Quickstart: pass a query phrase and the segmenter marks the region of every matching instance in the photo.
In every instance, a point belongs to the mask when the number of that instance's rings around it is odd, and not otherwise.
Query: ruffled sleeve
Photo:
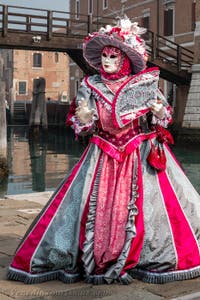
[[[75,133],[76,136],[81,135],[83,135],[82,136],[91,134],[95,131],[96,125],[96,121],[97,121],[99,117],[97,112],[96,103],[93,95],[92,94],[91,90],[86,84],[85,80],[83,80],[75,98],[73,100],[70,106],[69,111],[67,117],[66,124],[70,126],[74,129]],[[81,124],[77,117],[76,118],[75,112],[78,105],[84,98],[87,101],[89,109],[93,109],[94,112],[92,120],[85,124]]]

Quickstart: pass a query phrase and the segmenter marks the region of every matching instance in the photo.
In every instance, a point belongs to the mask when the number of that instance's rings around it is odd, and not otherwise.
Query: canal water
[[[74,165],[78,161],[86,146],[86,144],[76,141],[73,133],[71,129],[50,129],[46,135],[40,135],[36,138],[30,138],[27,126],[8,126],[8,146],[9,168],[9,175],[8,179],[0,183],[0,198],[5,195],[31,193],[45,191],[53,191],[57,186],[66,174]],[[200,144],[196,145],[184,144],[177,143],[172,148],[173,151],[183,168],[188,177],[200,194]]]
[[[47,134],[40,134],[34,138],[29,136],[28,126],[8,126],[8,151],[9,173],[8,179],[0,183],[0,197],[5,195],[18,194],[47,191],[53,191],[57,186],[66,174],[74,165],[78,160],[86,145],[75,140],[75,139],[72,129],[52,129],[47,132]]]

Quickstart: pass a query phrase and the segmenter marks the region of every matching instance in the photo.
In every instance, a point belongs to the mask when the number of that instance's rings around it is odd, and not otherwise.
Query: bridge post
[[[70,20],[66,20],[66,35],[69,35],[71,32],[71,21]]]
[[[174,113],[173,117],[174,119],[174,123],[178,129],[179,128],[180,128],[182,124],[185,110],[189,88],[189,86],[185,85],[178,85],[176,88],[176,100],[174,109]]]
[[[194,58],[194,63],[192,67],[192,77],[186,106],[185,110],[184,115],[182,126],[184,128],[200,129],[200,84],[199,86],[200,78],[200,1],[196,1],[196,25],[194,35],[195,39]]]
[[[90,15],[92,14],[88,15],[88,20],[87,29],[88,33],[87,31],[88,35],[91,31],[92,33],[92,15]]]
[[[181,71],[181,49],[180,45],[177,45],[177,67],[178,71]]]
[[[7,36],[8,26],[8,7],[7,5],[3,5],[3,26],[2,33],[3,37]]]
[[[52,11],[48,11],[48,23],[47,27],[48,31],[47,33],[48,37],[48,40],[51,40],[52,38],[52,25],[53,15]]]
[[[151,32],[151,60],[154,61],[156,57],[156,37],[154,32]]]
[[[26,30],[27,32],[31,32],[31,19],[28,15],[26,18]]]

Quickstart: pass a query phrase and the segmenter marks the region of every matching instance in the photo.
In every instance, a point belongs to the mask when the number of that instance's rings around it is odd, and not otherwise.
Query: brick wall
[[[33,79],[39,77],[44,77],[46,81],[46,99],[59,100],[63,92],[65,91],[67,95],[67,99],[69,99],[69,57],[63,53],[48,52],[44,52],[21,50],[13,50],[13,56],[14,66],[13,79],[15,91],[15,100],[31,100],[32,98]],[[42,57],[42,63],[41,67],[33,67],[33,53],[41,53]],[[19,94],[19,82],[24,80],[27,84],[27,89],[25,94]]]

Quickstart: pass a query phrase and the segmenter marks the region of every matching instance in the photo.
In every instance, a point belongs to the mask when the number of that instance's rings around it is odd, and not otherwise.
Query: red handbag
[[[157,142],[156,146],[151,140],[151,149],[149,154],[147,158],[148,163],[153,167],[159,171],[162,171],[166,169],[166,156],[164,151],[163,144],[158,142]]]
[[[167,143],[172,144],[174,143],[174,140],[170,132],[161,126],[157,125],[156,125],[154,129],[157,133],[157,137],[155,141],[154,142],[150,141],[151,145],[151,149],[149,154],[147,158],[148,163],[157,170],[160,171],[162,171],[166,169],[166,157],[163,145],[163,143]]]

